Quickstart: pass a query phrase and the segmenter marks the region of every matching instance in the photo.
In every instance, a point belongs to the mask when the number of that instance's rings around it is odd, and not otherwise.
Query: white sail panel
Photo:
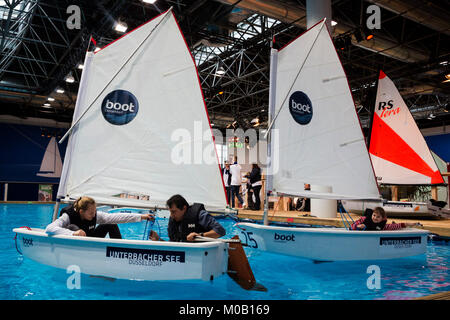
[[[165,205],[166,199],[175,194],[182,194],[189,203],[202,202],[208,208],[226,208],[226,199],[217,157],[213,147],[214,161],[203,161],[201,153],[208,153],[214,143],[195,65],[173,15],[169,13],[161,15],[98,52],[94,56],[89,74],[85,103],[95,102],[79,122],[69,168],[67,173],[66,194],[73,198],[86,195],[114,203],[121,197],[135,198],[151,205]],[[192,152],[184,162],[177,158],[181,146],[187,146],[183,150]],[[120,69],[118,75],[102,93],[103,88]],[[129,62],[124,65],[136,48],[139,48]],[[179,138],[184,133],[185,139]]]
[[[279,145],[272,144],[272,154],[279,154],[273,159],[279,163],[274,165],[273,185],[274,191],[287,194],[330,199],[365,199],[380,198],[369,156],[345,74],[326,26],[323,22],[310,29],[278,53],[278,60],[276,84],[276,107],[275,114],[279,113],[274,126],[279,134]],[[316,194],[304,190],[304,183],[330,187],[331,191],[327,193]]]
[[[380,183],[387,184],[428,184],[443,183],[442,177],[431,154],[429,149],[408,108],[394,84],[381,70],[379,78],[373,123],[371,132],[370,151],[376,175]],[[405,170],[399,169],[400,166]]]
[[[57,145],[55,137],[52,137],[45,151],[43,159],[41,163],[40,170],[37,174],[37,176],[47,177],[52,178],[57,178],[61,176],[62,167],[62,163],[60,154],[59,149]]]
[[[377,174],[376,172],[377,177],[389,177],[389,179],[378,180],[379,183],[390,183],[394,184],[393,181],[401,181],[405,184],[409,185],[420,184],[429,184],[430,180],[428,176],[420,174],[414,171],[386,160],[373,155],[371,157],[374,168],[378,168]]]

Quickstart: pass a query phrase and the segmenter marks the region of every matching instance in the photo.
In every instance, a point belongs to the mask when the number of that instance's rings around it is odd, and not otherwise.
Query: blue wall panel
[[[0,200],[3,200],[4,194],[4,182],[8,182],[8,201],[37,201],[39,184],[53,184],[53,200],[55,200],[59,181],[60,178],[52,178],[37,176],[47,147],[51,138],[46,135],[42,136],[43,132],[50,133],[54,135],[63,135],[67,129],[62,129],[34,126],[8,124],[0,123],[0,180],[1,184],[0,191]],[[64,143],[58,146],[62,161],[64,161],[64,157],[67,144],[67,139]]]
[[[66,130],[53,128],[8,124],[0,124],[0,148],[1,152],[0,163],[0,181],[19,182],[25,182],[58,183],[60,178],[50,178],[37,176],[46,149],[51,138],[46,136],[41,136],[42,130],[53,133],[58,133],[63,134]],[[64,160],[65,151],[67,145],[66,140],[62,145],[58,145],[62,160]]]
[[[450,162],[450,134],[441,134],[443,135],[426,136],[425,139],[430,149],[434,152],[446,162]]]

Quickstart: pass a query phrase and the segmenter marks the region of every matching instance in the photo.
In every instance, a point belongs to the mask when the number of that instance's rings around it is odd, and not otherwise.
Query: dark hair
[[[184,209],[184,206],[189,207],[189,205],[185,198],[178,194],[177,195],[173,195],[172,197],[168,199],[166,203],[169,209],[170,208],[174,205],[179,209],[181,210]]]
[[[376,207],[372,210],[375,212],[379,213],[382,217],[383,219],[387,219],[387,215],[385,211],[382,207]]]
[[[259,168],[259,167],[257,163],[252,163],[252,168]]]

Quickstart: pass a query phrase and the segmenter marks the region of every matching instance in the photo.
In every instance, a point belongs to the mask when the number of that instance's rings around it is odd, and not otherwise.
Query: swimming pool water
[[[264,252],[249,248],[244,248],[257,281],[267,288],[268,292],[250,291],[243,290],[226,275],[211,282],[195,281],[166,281],[162,282],[150,281],[108,280],[81,275],[81,289],[69,289],[67,285],[69,274],[64,270],[43,265],[21,256],[15,249],[13,228],[23,226],[44,228],[51,220],[54,205],[18,204],[0,204],[0,217],[2,222],[0,226],[0,299],[35,300],[61,299],[78,300],[108,299],[183,300],[348,300],[409,299],[450,290],[450,279],[449,268],[450,246],[445,242],[429,242],[426,255],[387,261],[365,262],[338,262],[315,264],[312,261]],[[142,239],[145,227],[145,222],[118,225],[124,238],[133,239]],[[373,273],[367,273],[370,265],[378,265],[380,273],[380,288],[369,289],[367,282]],[[236,223],[230,219],[219,219],[227,231],[227,239],[239,233],[239,229],[232,226]],[[167,238],[167,219],[159,220],[163,238]],[[156,223],[152,230],[159,231]]]

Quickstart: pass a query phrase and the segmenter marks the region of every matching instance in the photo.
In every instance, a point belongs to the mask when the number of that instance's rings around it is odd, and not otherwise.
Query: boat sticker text
[[[106,247],[106,257],[117,259],[123,259],[128,260],[129,264],[139,265],[154,266],[161,266],[163,262],[170,263],[185,263],[185,252],[179,251],[154,250],[148,249],[135,249],[131,248],[111,247]]]

